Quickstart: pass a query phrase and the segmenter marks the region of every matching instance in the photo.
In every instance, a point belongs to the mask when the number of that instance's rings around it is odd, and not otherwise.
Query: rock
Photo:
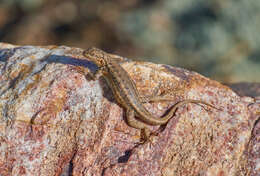
[[[174,104],[185,99],[196,99],[205,101],[215,106],[218,110],[204,105],[188,104],[179,108],[173,118],[163,127],[153,126],[150,130],[161,131],[152,140],[144,144],[140,144],[139,130],[129,127],[124,120],[124,111],[113,98],[112,93],[104,79],[94,80],[89,79],[88,73],[97,69],[93,63],[82,55],[82,49],[59,46],[38,47],[34,46],[16,46],[0,43],[0,168],[0,176],[13,175],[134,175],[165,175],[169,176],[188,175],[257,175],[259,171],[259,130],[260,126],[259,119],[260,104],[252,97],[240,97],[228,87],[194,72],[175,67],[144,62],[134,62],[118,56],[123,61],[122,65],[128,72],[142,95],[151,96],[154,90],[159,86],[158,94],[175,98],[173,102],[154,102],[145,104],[146,108],[155,115],[161,116]]]
[[[252,83],[240,82],[242,83],[238,83],[226,84],[229,86],[235,91],[238,95],[243,96],[258,97],[260,98],[260,83]]]

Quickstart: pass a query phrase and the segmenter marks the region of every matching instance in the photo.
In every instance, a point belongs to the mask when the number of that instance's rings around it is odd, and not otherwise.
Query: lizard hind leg
[[[127,109],[126,114],[126,118],[127,124],[131,127],[135,128],[136,129],[140,129],[141,131],[141,138],[143,142],[147,142],[145,141],[149,140],[150,135],[150,131],[148,127],[148,125],[144,124],[146,123],[140,121],[135,118],[135,114],[134,110],[130,109]]]
[[[153,89],[152,94],[153,95],[147,96],[142,96],[141,94],[140,99],[142,103],[147,103],[155,101],[161,101],[156,99],[159,99],[156,97],[163,97],[159,95],[158,94],[160,89],[161,83],[160,81],[159,86],[157,86],[157,87]]]

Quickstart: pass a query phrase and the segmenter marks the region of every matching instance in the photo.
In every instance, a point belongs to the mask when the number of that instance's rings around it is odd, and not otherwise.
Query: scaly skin
[[[162,125],[167,123],[169,119],[173,116],[175,112],[178,107],[188,103],[199,103],[207,105],[211,107],[216,108],[215,107],[203,101],[199,100],[192,100],[190,99],[179,102],[173,106],[169,112],[164,116],[160,118],[154,116],[144,107],[142,99],[138,92],[135,84],[127,73],[118,62],[118,60],[114,59],[112,55],[105,52],[96,48],[90,48],[84,51],[83,55],[95,63],[99,68],[98,72],[94,76],[95,80],[100,76],[104,77],[108,83],[115,97],[117,102],[123,106],[126,110],[126,117],[128,125],[135,128],[139,129],[144,130],[146,138],[149,134],[147,123],[149,125]],[[139,120],[135,119],[136,116]]]

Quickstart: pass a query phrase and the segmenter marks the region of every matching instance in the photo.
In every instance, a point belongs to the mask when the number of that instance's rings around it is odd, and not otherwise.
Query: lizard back
[[[128,73],[124,70],[120,64],[113,60],[113,58],[108,58],[107,61],[107,71],[108,72],[103,75],[107,81],[111,88],[116,99],[123,107],[127,108],[131,108],[135,111],[135,115],[141,120],[151,125],[157,125],[164,124],[172,117],[173,113],[169,112],[166,116],[162,118],[158,118],[152,115],[144,106],[142,102],[139,94],[134,82],[133,81],[130,77]]]

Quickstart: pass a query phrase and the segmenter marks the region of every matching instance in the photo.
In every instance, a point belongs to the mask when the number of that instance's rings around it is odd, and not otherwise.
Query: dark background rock
[[[229,86],[237,93],[241,96],[242,96],[259,97],[260,99],[260,83],[252,83],[243,82],[239,83],[234,83],[226,84]]]
[[[87,79],[88,72],[97,70],[96,66],[82,55],[82,49],[62,46],[48,46],[44,47],[26,46],[15,46],[0,42],[0,164],[0,175],[91,175],[148,175],[170,175],[180,176],[187,175],[211,175],[218,176],[243,175],[257,176],[259,172],[259,113],[260,105],[257,99],[250,97],[240,97],[228,87],[193,72],[181,68],[142,62],[135,62],[129,61],[122,64],[136,84],[141,94],[147,96],[151,95],[154,89],[160,85],[159,93],[175,98],[172,102],[157,102],[145,104],[146,108],[155,115],[160,116],[168,109],[177,102],[186,99],[196,99],[203,100],[215,106],[220,110],[211,108],[204,105],[188,104],[179,108],[174,116],[159,134],[146,144],[140,145],[136,144],[140,141],[139,131],[128,126],[124,120],[124,110],[116,103],[106,82],[101,78],[95,81]],[[158,130],[158,127],[151,127],[151,130]]]

